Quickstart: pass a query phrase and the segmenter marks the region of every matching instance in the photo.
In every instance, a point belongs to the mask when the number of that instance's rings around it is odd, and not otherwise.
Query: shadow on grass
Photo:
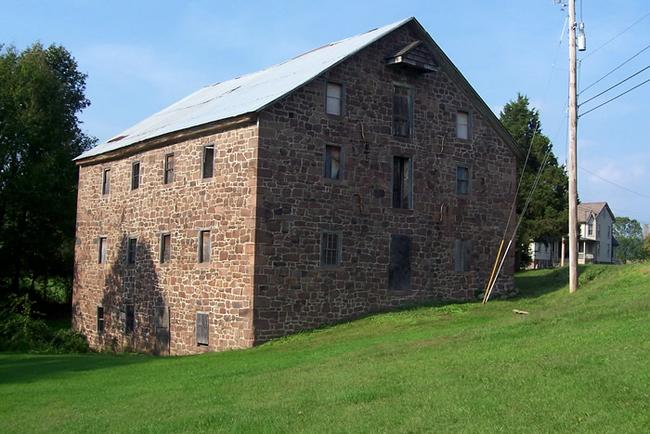
[[[515,284],[520,293],[515,298],[532,298],[541,296],[545,294],[559,290],[567,286],[569,277],[569,271],[568,267],[563,268],[525,271],[515,275]],[[583,275],[588,267],[584,265],[578,265],[578,274]]]
[[[0,353],[0,384],[23,383],[28,383],[70,374],[74,374],[101,369],[144,363],[155,359],[149,356],[130,354],[120,355],[98,354],[65,354],[57,355],[51,354],[45,355],[17,353]]]

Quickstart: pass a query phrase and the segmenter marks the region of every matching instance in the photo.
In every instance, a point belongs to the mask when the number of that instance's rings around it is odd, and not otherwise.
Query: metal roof
[[[126,147],[158,136],[245,114],[259,111],[278,99],[306,83],[380,38],[415,18],[408,18],[398,22],[311,50],[287,61],[257,72],[205,87],[125,130],[106,142],[102,143],[78,156],[75,160],[83,159]]]

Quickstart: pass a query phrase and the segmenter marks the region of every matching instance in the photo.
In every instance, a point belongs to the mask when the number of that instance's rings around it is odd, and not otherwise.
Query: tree
[[[52,45],[46,48],[38,43],[19,53],[14,47],[0,46],[0,264],[0,285],[3,295],[28,291],[24,281],[32,282],[54,276],[71,278],[74,240],[77,170],[72,159],[90,146],[95,141],[81,132],[78,114],[90,104],[84,94],[86,75],[78,71],[76,61],[64,47]]]
[[[619,245],[615,248],[615,258],[621,262],[626,263],[629,261],[644,259],[645,255],[642,233],[642,229],[640,223],[636,220],[626,217],[616,217],[613,226],[613,233]]]
[[[553,238],[565,235],[568,231],[568,178],[564,167],[559,165],[557,159],[551,150],[552,146],[549,138],[542,133],[538,111],[530,107],[528,97],[518,94],[516,99],[506,104],[500,114],[500,120],[515,140],[521,152],[525,157],[532,142],[530,156],[523,177],[517,199],[517,214],[520,216],[538,171],[544,160],[547,153],[549,154],[538,185],[532,196],[529,206],[523,218],[516,240],[516,255],[520,267],[529,262],[528,246],[532,240],[549,241]],[[524,169],[524,159],[518,160],[518,178]]]

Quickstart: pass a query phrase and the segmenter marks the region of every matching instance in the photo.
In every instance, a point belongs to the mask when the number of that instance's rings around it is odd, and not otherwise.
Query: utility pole
[[[569,20],[569,123],[568,128],[569,132],[568,139],[569,201],[569,292],[573,293],[577,290],[578,282],[578,271],[577,266],[578,254],[577,249],[578,245],[577,228],[577,123],[578,119],[577,112],[577,74],[576,31],[575,0],[569,0],[568,4]]]

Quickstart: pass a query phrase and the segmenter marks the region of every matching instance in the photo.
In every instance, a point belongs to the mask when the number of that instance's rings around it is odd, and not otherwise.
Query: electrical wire
[[[581,94],[598,83],[629,62],[650,48],[650,44],[641,50],[636,53],[632,56],[614,68],[597,80],[587,86],[581,90],[579,94]]]
[[[650,199],[650,195],[646,195],[642,193],[640,193],[622,185],[618,184],[599,175],[587,169],[581,165],[579,168],[589,174],[596,177],[605,182],[615,186],[621,189],[639,196],[645,198]]]
[[[619,94],[612,98],[593,108],[585,112],[578,115],[579,118],[598,109],[599,108],[615,100],[636,89],[644,85],[649,82],[650,82],[650,78],[639,84]]]
[[[599,97],[629,80],[634,77],[640,74],[650,68],[650,65],[649,65],[620,81],[603,91],[581,103],[577,105],[579,107]]]
[[[582,58],[583,61],[588,58],[616,39],[624,34],[636,25],[642,21],[650,15],[650,11],[649,11],[634,22],[622,31],[614,36]]]

